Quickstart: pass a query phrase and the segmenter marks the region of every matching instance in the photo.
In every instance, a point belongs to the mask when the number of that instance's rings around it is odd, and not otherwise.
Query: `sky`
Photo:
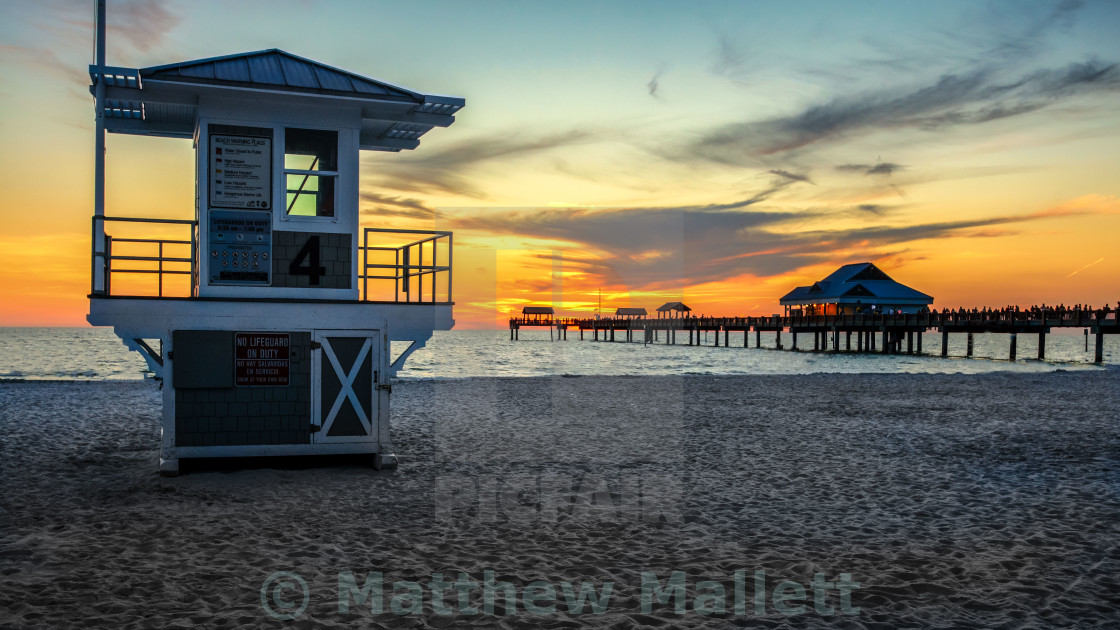
[[[533,303],[574,315],[681,300],[707,316],[780,313],[778,299],[794,287],[819,280],[843,263],[872,261],[901,282],[934,296],[934,307],[1117,303],[1120,290],[1120,3],[1111,0],[887,2],[580,2],[168,1],[108,0],[108,64],[137,68],[273,47],[421,92],[463,96],[468,103],[451,127],[429,131],[416,151],[362,153],[360,207],[364,225],[455,231],[455,317],[459,328],[502,327],[509,314]],[[7,199],[0,211],[0,325],[83,325],[88,304],[94,110],[86,68],[92,59],[92,1],[4,1],[0,34],[0,183]],[[107,155],[108,215],[194,218],[193,150],[189,141],[109,135]]]

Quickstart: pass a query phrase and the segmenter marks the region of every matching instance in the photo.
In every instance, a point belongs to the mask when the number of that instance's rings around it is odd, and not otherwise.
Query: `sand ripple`
[[[308,468],[217,470],[162,480],[157,474],[159,395],[151,383],[25,383],[0,385],[0,628],[277,628],[261,606],[261,585],[278,570],[296,573],[309,585],[308,607],[289,628],[691,628],[1106,627],[1120,624],[1120,374],[1111,372],[1023,375],[808,376],[479,379],[394,385],[394,436],[401,467],[381,474],[354,463]],[[613,584],[609,603],[603,613],[530,615],[519,600],[516,615],[440,615],[428,597],[415,615],[373,614],[367,604],[338,611],[338,572],[383,573],[388,590],[398,580],[429,582],[434,572],[481,581],[487,571],[521,589],[533,582]],[[818,573],[831,582],[846,573],[861,585],[850,597],[859,614],[819,614],[809,592],[804,614],[784,616],[770,602],[759,616],[749,600],[745,614],[675,614],[670,604],[642,611],[642,572],[654,572],[664,584],[674,570],[685,573],[688,603],[695,603],[701,581],[719,582],[730,596],[738,571],[764,571],[770,587],[783,580],[809,585]],[[486,603],[476,590],[465,603],[481,609]],[[837,610],[840,602],[834,591],[824,603]]]

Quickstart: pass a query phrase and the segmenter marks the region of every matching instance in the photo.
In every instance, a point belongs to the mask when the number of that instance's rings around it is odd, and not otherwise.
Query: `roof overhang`
[[[455,119],[453,114],[466,105],[463,98],[438,95],[416,94],[411,95],[351,93],[328,90],[314,90],[290,86],[270,86],[189,78],[144,78],[145,70],[107,67],[101,74],[95,66],[90,66],[91,94],[95,95],[98,81],[104,79],[104,113],[107,131],[114,133],[179,138],[192,138],[197,125],[199,99],[215,98],[267,99],[290,106],[345,106],[359,108],[361,119],[358,148],[366,150],[396,151],[414,149],[419,146],[419,138],[433,128],[450,126]]]
[[[919,306],[932,304],[933,297],[923,298],[913,298],[891,297],[883,298],[872,296],[852,296],[854,297],[798,298],[788,298],[784,297],[779,300],[779,304],[784,305],[836,304],[861,305],[871,304],[878,305]]]

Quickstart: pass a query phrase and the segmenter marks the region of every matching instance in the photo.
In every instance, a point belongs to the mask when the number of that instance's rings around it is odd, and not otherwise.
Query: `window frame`
[[[280,221],[339,222],[340,206],[338,199],[341,177],[341,172],[338,167],[343,162],[340,148],[343,129],[327,128],[285,124],[279,126],[283,139],[282,150],[278,152],[281,165],[281,193],[282,204],[275,204],[283,207],[283,211],[279,214]],[[335,170],[323,170],[291,169],[287,167],[288,131],[292,129],[329,132],[335,133],[335,158],[336,166]],[[331,216],[319,215],[290,214],[289,210],[290,206],[288,196],[291,191],[288,186],[288,179],[289,175],[309,177],[331,178],[334,189],[333,196],[333,209]],[[301,194],[309,194],[305,192],[296,194],[296,199]]]

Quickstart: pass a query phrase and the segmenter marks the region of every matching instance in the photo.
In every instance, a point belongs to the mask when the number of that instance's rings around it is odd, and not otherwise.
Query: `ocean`
[[[477,377],[592,376],[794,374],[831,373],[952,373],[1037,372],[1105,369],[1120,364],[1120,337],[1105,337],[1104,366],[1092,364],[1092,336],[1087,350],[1081,329],[1057,331],[1047,336],[1047,360],[1037,361],[1037,336],[1019,335],[1016,362],[1008,361],[1008,334],[975,335],[973,359],[965,358],[965,335],[950,335],[950,358],[940,358],[940,333],[925,334],[922,355],[893,355],[774,350],[774,333],[763,333],[761,350],[754,348],[753,334],[749,348],[743,348],[743,333],[732,333],[729,347],[713,347],[714,336],[710,333],[699,346],[655,344],[607,342],[580,341],[578,331],[569,331],[567,341],[550,341],[548,329],[521,329],[519,341],[510,341],[508,330],[470,330],[436,331],[427,345],[410,356],[398,379],[455,379]],[[83,380],[142,380],[154,377],[139,354],[128,350],[109,328],[0,328],[0,381]],[[392,349],[395,357],[408,344],[395,342]],[[807,334],[799,339],[800,346],[813,343]],[[787,332],[782,340],[787,349],[791,341]]]

